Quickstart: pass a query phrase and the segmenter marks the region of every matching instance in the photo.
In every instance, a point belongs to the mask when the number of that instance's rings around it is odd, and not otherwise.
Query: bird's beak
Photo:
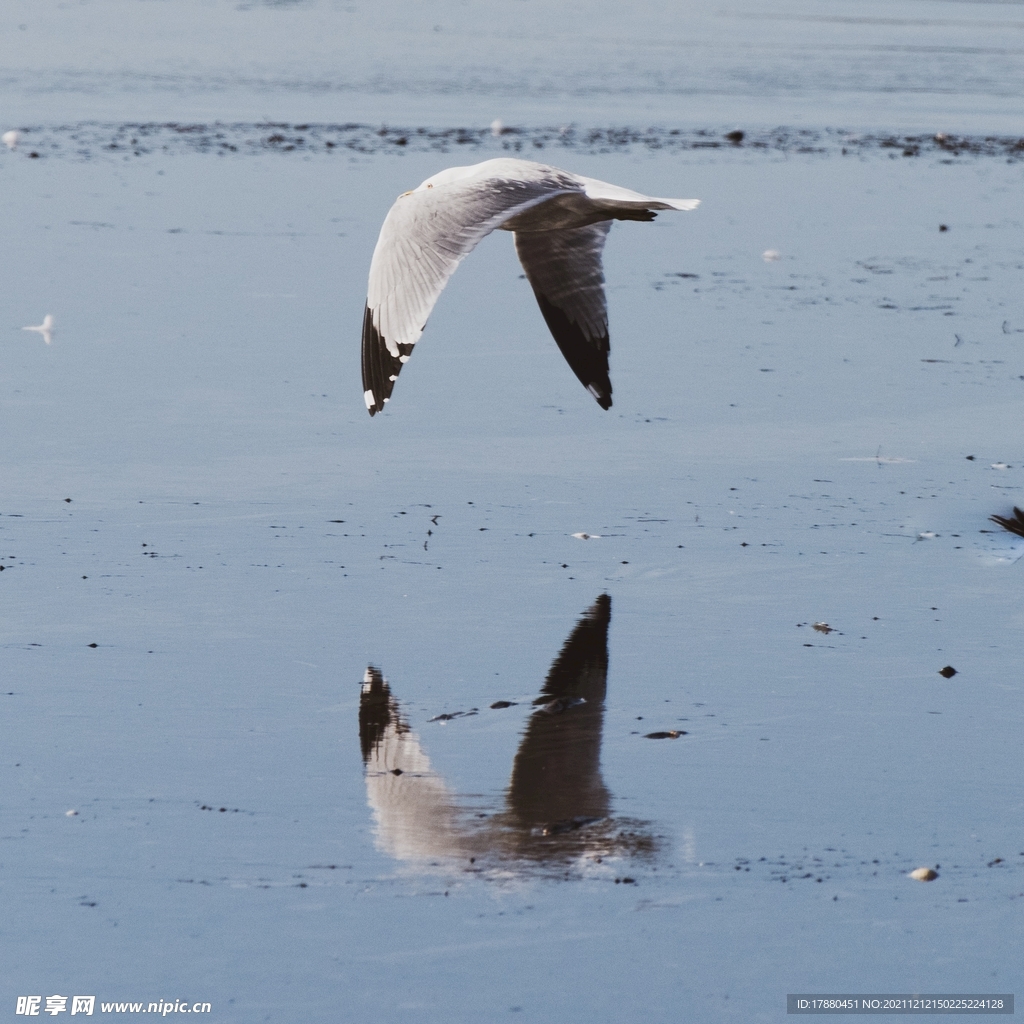
[[[413,190],[409,190],[407,191],[402,193],[398,198],[403,198],[408,195],[413,194]]]

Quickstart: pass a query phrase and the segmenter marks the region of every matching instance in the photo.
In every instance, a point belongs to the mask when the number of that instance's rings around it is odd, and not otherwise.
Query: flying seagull
[[[491,231],[500,228],[514,233],[515,248],[551,333],[574,373],[605,410],[612,404],[608,366],[609,338],[601,256],[612,220],[652,221],[659,210],[693,210],[700,200],[653,198],[604,182],[531,161],[499,157],[475,165],[445,169],[399,197],[385,218],[371,262],[362,339],[362,371],[365,403],[371,416],[382,410],[443,288],[463,258]]]

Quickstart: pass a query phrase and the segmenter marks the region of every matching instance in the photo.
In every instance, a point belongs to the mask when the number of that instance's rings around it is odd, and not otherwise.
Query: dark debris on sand
[[[88,122],[58,126],[27,126],[20,129],[25,141],[19,152],[1,155],[8,159],[28,156],[129,159],[146,155],[198,153],[215,155],[335,153],[470,152],[491,155],[537,156],[546,149],[567,149],[590,153],[642,151],[679,152],[720,149],[851,156],[874,154],[892,157],[937,157],[947,162],[953,158],[993,156],[1014,162],[1024,159],[1024,139],[1018,136],[925,134],[907,135],[879,132],[850,132],[837,129],[779,128],[757,131],[701,129],[560,126],[524,128],[506,127],[496,136],[489,127],[395,127],[348,123],[198,123],[158,122],[117,124]]]

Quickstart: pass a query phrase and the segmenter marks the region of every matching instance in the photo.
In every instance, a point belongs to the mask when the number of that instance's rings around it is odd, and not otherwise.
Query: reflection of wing
[[[377,848],[399,860],[416,864],[422,870],[454,860],[476,858],[478,871],[490,864],[506,872],[515,865],[557,863],[559,874],[570,857],[650,856],[660,845],[644,823],[609,817],[610,797],[600,774],[600,752],[608,662],[607,636],[612,601],[603,594],[581,618],[552,665],[536,704],[541,704],[530,717],[516,755],[503,809],[481,814],[479,798],[470,812],[434,771],[415,733],[406,724],[379,670],[368,668],[360,702],[360,730],[368,802],[375,816]]]
[[[488,234],[510,218],[551,197],[566,192],[582,193],[582,186],[570,176],[553,168],[516,161],[494,160],[493,171],[418,189],[400,196],[387,214],[372,258],[362,339],[363,395],[371,416],[380,411],[390,396],[401,367],[407,361],[441,292],[463,258]]]
[[[608,319],[603,285],[602,252],[612,221],[605,220],[588,226],[546,231],[517,231],[514,236],[517,254],[530,282],[547,325],[574,373],[605,410],[612,405],[608,363],[609,345]]]
[[[394,729],[400,729],[404,726],[399,717],[398,706],[391,696],[389,686],[378,669],[370,665],[366,670],[362,685],[359,712],[359,726],[361,751],[364,765],[368,763],[382,740],[386,730],[394,723]]]
[[[366,670],[360,701],[360,738],[365,770],[368,803],[376,820],[376,844],[382,851],[399,860],[405,861],[464,855],[458,820],[460,815],[453,795],[431,768],[430,762],[417,737],[400,716],[398,706],[379,670],[371,667]]]
[[[581,618],[552,665],[541,691],[541,696],[533,703],[540,704],[561,697],[582,697],[589,702],[602,703],[605,697],[608,662],[607,637],[611,613],[611,600],[609,595],[602,593]]]
[[[612,600],[603,594],[581,618],[551,668],[535,704],[545,705],[531,717],[516,754],[507,799],[509,811],[526,829],[584,818],[602,818],[608,815],[610,798],[600,774],[600,753],[608,664],[607,636]]]

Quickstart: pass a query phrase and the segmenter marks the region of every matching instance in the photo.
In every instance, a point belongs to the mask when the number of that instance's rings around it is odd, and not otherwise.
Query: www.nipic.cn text
[[[16,1015],[38,1016],[44,1013],[53,1016],[63,1013],[93,1015],[97,1008],[96,996],[73,996],[53,995],[49,996],[17,996]],[[164,1016],[174,1013],[211,1013],[211,1004],[207,1002],[190,1003],[184,1000],[161,1000],[157,1002],[100,1002],[97,1009],[101,1013],[150,1013]]]

